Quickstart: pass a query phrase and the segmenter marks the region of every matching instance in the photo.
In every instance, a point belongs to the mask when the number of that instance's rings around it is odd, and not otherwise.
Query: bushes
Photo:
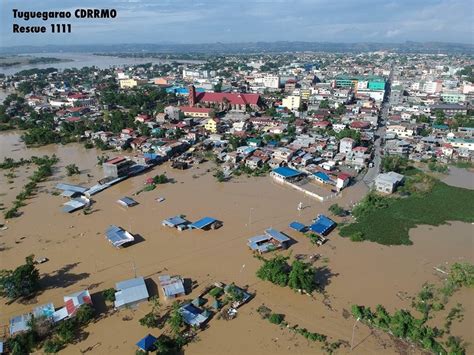
[[[31,181],[24,186],[22,191],[18,194],[14,202],[14,206],[8,210],[3,214],[6,219],[17,217],[19,215],[18,210],[20,207],[24,206],[24,202],[27,198],[31,197],[37,188],[37,184],[53,174],[53,170],[52,167],[60,160],[54,155],[51,157],[48,156],[38,157],[33,156],[30,161],[38,166],[37,170],[29,178]]]
[[[67,174],[67,176],[77,175],[80,174],[80,171],[76,164],[70,164],[65,167]]]
[[[59,352],[64,346],[63,342],[59,339],[55,338],[54,339],[50,339],[46,340],[44,344],[43,349],[45,353],[51,353],[51,354]]]
[[[154,184],[164,184],[168,182],[169,180],[165,174],[161,174],[154,177],[153,180]]]
[[[423,315],[423,318],[417,320],[408,310],[398,310],[392,315],[387,312],[383,306],[378,305],[375,313],[368,307],[352,305],[352,315],[359,320],[369,325],[391,333],[396,337],[403,339],[407,339],[417,344],[426,350],[439,354],[447,354],[447,352],[438,340],[445,332],[449,334],[451,325],[454,319],[462,319],[462,305],[458,304],[447,314],[444,332],[436,328],[432,328],[425,323],[431,318],[430,315],[431,310],[437,311],[441,310],[448,301],[448,297],[452,295],[456,290],[462,287],[472,287],[474,284],[474,265],[467,263],[456,263],[452,265],[448,277],[441,288],[436,288],[431,284],[424,284],[422,289],[418,294],[412,305],[416,309]],[[453,337],[449,337],[445,344],[448,348],[450,354],[465,354],[460,338]],[[443,300],[439,301],[441,295],[445,296]]]
[[[148,328],[153,328],[157,326],[159,319],[159,317],[155,314],[152,312],[148,313],[144,316],[144,317],[139,320],[140,325],[144,326]]]
[[[282,314],[272,313],[268,318],[270,323],[275,324],[280,324],[282,323],[284,319],[284,315]]]
[[[110,288],[103,291],[102,292],[102,296],[103,296],[105,301],[108,302],[114,302],[115,300],[115,294],[116,290],[114,288]]]
[[[333,204],[329,207],[329,211],[334,215],[337,216],[342,217],[346,215],[346,211],[340,206],[337,204]]]

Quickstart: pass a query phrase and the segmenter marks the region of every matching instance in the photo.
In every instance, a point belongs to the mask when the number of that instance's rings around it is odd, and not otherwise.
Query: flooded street
[[[158,276],[164,274],[180,275],[197,282],[198,287],[184,299],[192,299],[211,283],[219,281],[247,286],[256,297],[240,309],[238,317],[231,321],[211,319],[208,329],[199,333],[199,340],[184,348],[187,354],[299,354],[322,353],[320,345],[261,319],[256,310],[263,303],[275,312],[286,314],[288,323],[328,335],[331,341],[351,339],[355,319],[343,317],[343,312],[356,303],[374,307],[381,302],[389,311],[410,307],[411,301],[406,297],[415,295],[425,282],[439,283],[441,275],[433,267],[448,266],[457,261],[474,261],[473,225],[458,222],[437,227],[421,226],[409,232],[414,245],[388,247],[369,242],[355,243],[338,236],[337,230],[330,234],[328,243],[320,247],[311,244],[308,238],[288,228],[289,222],[297,220],[307,224],[319,213],[327,213],[327,209],[333,202],[346,206],[359,200],[367,191],[363,184],[355,185],[344,191],[342,198],[324,203],[312,200],[289,188],[273,183],[270,177],[242,178],[219,184],[212,175],[213,164],[208,163],[183,171],[173,170],[166,164],[116,185],[92,197],[94,202],[91,215],[84,215],[81,211],[70,214],[61,212],[61,205],[67,200],[51,194],[52,188],[58,181],[90,186],[102,177],[102,169],[95,164],[101,152],[75,144],[26,149],[19,139],[18,131],[0,134],[0,157],[27,158],[33,155],[55,154],[60,158],[55,175],[43,184],[39,192],[20,210],[25,213],[19,218],[8,220],[8,229],[0,232],[0,269],[15,268],[27,255],[46,256],[50,261],[39,266],[45,290],[35,300],[36,306],[52,300],[57,308],[63,305],[63,296],[87,287],[93,295],[137,274],[158,283]],[[253,257],[246,244],[248,238],[263,232],[268,226],[283,231],[297,242],[289,249],[292,254],[321,254],[321,259],[315,265],[321,268],[317,276],[327,297],[326,306],[320,293],[314,299],[260,280],[254,274],[262,262]],[[127,354],[135,352],[135,343],[148,332],[159,336],[160,330],[141,327],[138,320],[149,311],[149,304],[143,303],[135,310],[125,310],[107,316],[85,329],[89,334],[86,339],[63,350],[60,354],[77,354],[90,347],[90,354],[118,353]],[[399,353],[390,338],[380,332],[371,332],[366,326],[357,325],[353,354],[394,354]],[[182,213],[193,221],[209,215],[223,221],[223,227],[217,230],[204,231],[196,230],[181,232],[161,226],[162,219]],[[471,289],[456,294],[451,301],[464,304],[464,322],[453,324],[453,333],[472,343],[474,307]],[[132,195],[142,187],[145,179],[165,172],[174,182],[132,197],[139,202],[138,206],[127,209],[116,204],[118,198]],[[116,224],[140,236],[139,241],[126,249],[116,249],[105,239],[104,231],[111,224]],[[2,173],[0,184],[2,202],[8,207],[32,171],[33,167],[16,169],[14,183],[8,183]],[[33,305],[14,304],[1,306],[0,325],[7,324],[9,318],[31,310]],[[67,177],[63,167],[74,162],[82,171],[79,177]],[[296,210],[300,201],[306,207],[301,211]],[[154,201],[158,197],[166,197],[162,204]],[[348,353],[350,349],[342,348],[338,353]],[[467,352],[474,351],[470,344]]]

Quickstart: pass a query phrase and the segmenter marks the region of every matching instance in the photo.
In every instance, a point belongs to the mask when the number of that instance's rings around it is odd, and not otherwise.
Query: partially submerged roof
[[[111,225],[106,231],[106,237],[114,246],[118,248],[128,243],[134,242],[134,238],[130,233],[119,227],[114,225]]]
[[[163,225],[166,225],[170,227],[176,227],[180,225],[189,223],[187,220],[178,215],[178,216],[171,217],[164,220],[162,221]]]
[[[180,309],[180,313],[182,314],[184,322],[192,326],[199,326],[205,322],[206,322],[209,317],[209,316],[202,311],[191,303],[190,303],[183,305]]]
[[[75,185],[64,183],[58,183],[56,186],[56,188],[61,190],[68,191],[72,191],[82,193],[83,193],[88,190],[87,189],[86,187],[78,186],[80,185]]]
[[[289,227],[299,232],[303,232],[308,228],[303,224],[299,222],[295,221],[289,224]]]
[[[311,231],[312,231],[321,235],[325,235],[331,231],[336,225],[336,223],[326,216],[325,216],[321,214],[316,218],[314,222],[310,227]]]
[[[133,199],[129,197],[124,197],[118,200],[117,199],[117,203],[121,204],[121,205],[126,207],[130,207],[134,206],[138,204],[138,202]]]
[[[115,287],[117,291],[115,294],[115,308],[119,308],[128,305],[135,304],[138,302],[148,299],[149,295],[143,276],[131,279],[127,280],[117,283]]]
[[[168,275],[163,275],[159,277],[159,281],[162,288],[164,294],[166,298],[173,297],[184,294],[185,292],[184,286],[182,278],[177,276],[173,277],[171,277]]]
[[[21,315],[17,316],[10,319],[9,326],[10,335],[13,335],[19,332],[27,331],[29,328],[28,323],[32,316],[31,313]]]
[[[282,233],[272,228],[268,228],[265,232],[267,235],[281,243],[284,243],[290,241],[290,238],[285,235]]]
[[[81,306],[85,304],[89,304],[92,305],[92,302],[90,294],[88,290],[83,290],[78,292],[77,292],[67,296],[64,296],[64,301],[66,305],[65,307],[69,316],[74,315],[77,309]]]
[[[149,334],[146,336],[136,343],[136,344],[141,350],[145,351],[149,351],[153,349],[154,347],[154,345],[158,339],[155,337]]]
[[[191,228],[201,229],[205,228],[218,220],[214,219],[216,218],[209,217],[205,217],[191,224],[190,225]]]
[[[63,204],[64,207],[62,208],[63,212],[70,213],[71,213],[86,206],[88,202],[87,201],[86,199],[78,198],[71,200]]]

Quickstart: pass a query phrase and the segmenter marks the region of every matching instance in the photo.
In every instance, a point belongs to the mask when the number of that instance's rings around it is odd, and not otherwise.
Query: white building
[[[342,138],[340,141],[339,148],[339,152],[342,153],[347,154],[351,152],[355,145],[355,141],[351,138],[345,137],[347,138]]]
[[[282,105],[287,108],[291,110],[297,110],[300,106],[301,100],[300,96],[296,96],[292,95],[287,97],[282,100]]]

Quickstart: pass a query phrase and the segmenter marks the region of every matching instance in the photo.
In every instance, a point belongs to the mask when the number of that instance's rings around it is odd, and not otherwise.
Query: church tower
[[[196,90],[194,85],[190,85],[188,89],[189,91],[189,92],[188,96],[189,106],[194,107],[196,103]]]

